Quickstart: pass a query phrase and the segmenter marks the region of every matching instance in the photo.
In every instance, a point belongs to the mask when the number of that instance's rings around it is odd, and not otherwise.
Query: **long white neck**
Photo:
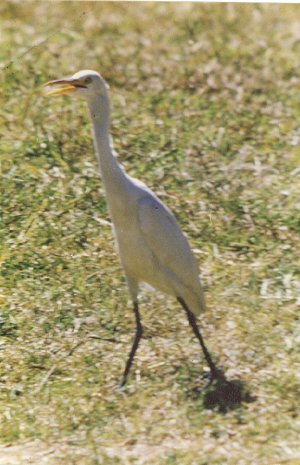
[[[104,183],[106,192],[108,193],[115,190],[119,186],[126,176],[123,170],[114,156],[109,133],[110,123],[110,109],[108,93],[106,90],[105,93],[93,95],[93,98],[88,100],[88,105],[90,116],[92,123],[92,131],[96,156],[98,160],[102,178]]]

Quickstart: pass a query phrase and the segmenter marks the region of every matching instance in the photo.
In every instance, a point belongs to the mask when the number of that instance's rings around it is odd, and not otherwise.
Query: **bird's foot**
[[[127,379],[123,377],[121,381],[117,387],[118,390],[121,391],[125,390],[126,388]]]
[[[220,383],[224,383],[228,382],[222,370],[218,368],[214,367],[215,368],[211,369],[211,378],[212,382],[215,381],[219,382]]]
[[[127,386],[125,381],[125,384],[123,379],[119,384],[113,386],[112,391],[116,393],[121,393],[121,394],[126,392],[128,386]]]
[[[224,374],[221,370],[215,367],[210,367],[209,370],[205,371],[204,376],[203,374],[202,378],[204,381],[204,385],[203,385],[201,390],[203,391],[207,389],[209,387],[214,384],[219,384],[217,385],[229,383],[228,382]]]

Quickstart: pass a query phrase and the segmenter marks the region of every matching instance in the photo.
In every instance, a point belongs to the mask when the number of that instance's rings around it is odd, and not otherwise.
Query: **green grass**
[[[250,4],[90,3],[5,2],[1,6],[1,98],[0,122],[2,182],[0,357],[0,464],[27,465],[26,452],[32,463],[91,465],[104,464],[199,465],[299,464],[300,326],[299,322],[300,282],[299,123],[299,6]],[[230,379],[240,379],[251,398],[225,412],[209,408],[198,386],[204,363],[198,346],[176,301],[145,290],[140,299],[145,331],[128,388],[123,392],[116,391],[134,332],[134,321],[123,273],[116,254],[102,184],[98,177],[85,104],[68,98],[44,99],[40,90],[44,82],[67,75],[84,68],[99,70],[111,86],[112,134],[120,160],[130,174],[144,180],[176,214],[197,255],[207,295],[208,310],[199,320],[214,357]]]

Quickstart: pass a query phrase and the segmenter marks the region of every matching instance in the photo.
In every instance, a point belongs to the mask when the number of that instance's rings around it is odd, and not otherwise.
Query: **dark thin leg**
[[[122,381],[120,386],[122,387],[126,384],[127,378],[137,349],[139,344],[139,342],[142,336],[143,328],[141,322],[141,320],[137,302],[135,302],[134,305],[134,310],[136,321],[136,331],[135,336],[131,350],[127,361],[123,376]]]
[[[182,306],[186,312],[190,326],[192,327],[194,333],[198,340],[200,344],[207,362],[209,366],[211,371],[211,375],[213,379],[217,378],[221,375],[220,374],[217,368],[212,359],[208,350],[205,345],[204,341],[201,334],[196,322],[196,320],[193,313],[190,311],[185,302],[182,298],[178,297],[177,299],[178,301]]]

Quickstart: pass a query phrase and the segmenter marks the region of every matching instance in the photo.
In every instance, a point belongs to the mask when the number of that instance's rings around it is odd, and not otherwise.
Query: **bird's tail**
[[[198,315],[206,310],[206,306],[204,293],[201,287],[200,287],[199,291],[197,294],[194,292],[189,291],[183,298],[183,299],[187,306],[190,311],[196,316],[198,316]]]

